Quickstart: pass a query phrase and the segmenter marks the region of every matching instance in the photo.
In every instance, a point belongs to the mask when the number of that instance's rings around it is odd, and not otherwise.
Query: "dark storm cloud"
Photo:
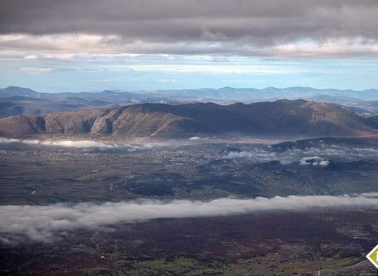
[[[283,1],[279,0],[238,0],[234,1],[224,0],[123,0],[69,0],[63,1],[35,0],[31,1],[13,0],[2,0],[0,4],[0,34],[12,34],[16,33],[40,35],[45,34],[81,33],[107,35],[112,34],[120,36],[124,43],[137,41],[150,42],[196,42],[200,41],[215,42],[237,41],[242,44],[267,45],[272,45],[307,39],[318,41],[343,38],[362,39],[364,43],[369,43],[378,38],[378,22],[376,18],[378,11],[378,0],[331,0],[327,1],[315,0],[308,1],[296,0]]]

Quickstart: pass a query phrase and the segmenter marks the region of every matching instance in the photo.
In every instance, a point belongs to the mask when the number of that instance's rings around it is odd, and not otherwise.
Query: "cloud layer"
[[[331,145],[322,144],[312,147],[307,147],[303,149],[295,148],[289,148],[284,150],[271,148],[272,147],[259,147],[259,146],[247,148],[240,152],[231,152],[223,157],[229,159],[247,158],[256,163],[261,163],[265,162],[278,161],[283,164],[289,164],[295,162],[299,162],[300,165],[310,165],[308,164],[324,166],[329,165],[329,160],[341,161],[344,162],[360,160],[378,160],[378,149],[374,147],[355,147],[343,145]]]
[[[60,204],[45,206],[0,206],[0,234],[4,235],[15,234],[26,234],[30,239],[42,241],[51,241],[57,232],[85,228],[95,228],[123,223],[133,223],[146,220],[162,218],[181,218],[234,215],[250,213],[260,211],[303,210],[315,208],[352,207],[378,207],[378,200],[375,193],[353,196],[296,196],[267,198],[243,199],[222,198],[208,202],[181,200],[176,200],[168,202],[147,199],[138,201],[113,203],[109,202],[101,204],[83,203],[72,206]]]
[[[363,36],[370,39],[378,39],[377,23],[375,19],[378,9],[378,3],[373,0],[358,1],[352,0],[312,1],[292,0],[283,2],[278,0],[242,0],[235,2],[224,0],[210,0],[205,2],[198,0],[132,0],[122,1],[118,0],[94,1],[87,0],[73,1],[50,1],[36,0],[31,2],[19,0],[5,0],[0,3],[1,33],[20,33],[39,34],[76,33],[80,32],[94,34],[108,34],[119,35],[131,40],[170,41],[194,41],[198,40],[215,41],[228,41],[238,39],[252,40],[256,43],[269,44],[278,41],[289,41],[307,38],[319,40],[337,37],[359,37]],[[112,43],[110,36],[108,43]]]
[[[107,143],[103,142],[87,140],[53,140],[55,141],[49,140],[30,140],[14,139],[0,138],[0,144],[15,143],[19,143],[29,145],[51,146],[60,147],[74,148],[85,149],[95,148],[100,149],[126,149],[130,151],[141,149],[147,149],[153,147],[150,144],[140,145],[123,144],[111,142]]]
[[[0,44],[8,45],[9,49],[26,48],[24,43],[28,39],[30,48],[34,46],[41,50],[38,40],[51,49],[63,49],[73,52],[85,48],[100,51],[116,52],[188,54],[208,53],[253,55],[260,54],[269,54],[268,50],[275,49],[276,53],[294,55],[299,52],[307,55],[318,54],[310,51],[316,49],[324,55],[335,54],[369,54],[377,52],[378,24],[375,18],[378,13],[378,2],[374,0],[357,1],[353,0],[312,1],[292,0],[288,1],[272,0],[241,0],[237,1],[219,0],[202,1],[198,0],[129,0],[125,1],[115,0],[46,1],[42,0],[29,1],[15,0],[3,0],[0,4]],[[262,50],[266,46],[273,47]]]

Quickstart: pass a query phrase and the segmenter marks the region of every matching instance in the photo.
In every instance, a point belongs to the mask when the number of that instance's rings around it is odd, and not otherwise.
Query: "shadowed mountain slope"
[[[376,114],[371,114],[363,116],[363,117],[368,125],[374,128],[377,128],[378,130],[378,113],[374,113]]]
[[[370,134],[377,131],[373,128],[367,125],[363,119],[349,111],[331,104],[311,102],[300,100],[281,100],[273,102],[264,102],[246,105],[239,103],[226,106],[209,103],[202,103],[179,105],[153,104],[140,104],[115,108],[72,111],[38,116],[16,116],[0,119],[0,135],[7,137],[27,137],[46,134],[55,135],[86,135],[90,137],[99,137],[110,136],[116,138],[147,137],[172,138],[182,138],[203,135],[215,135],[231,133],[237,133],[254,136],[293,136],[297,137],[332,136],[354,136]]]
[[[103,107],[112,105],[110,103],[96,100],[97,101],[87,101],[83,99],[75,97],[65,97],[53,100],[35,98],[19,96],[11,96],[13,97],[0,98],[0,118],[19,115],[38,115],[51,113],[58,112],[62,112],[74,110]]]

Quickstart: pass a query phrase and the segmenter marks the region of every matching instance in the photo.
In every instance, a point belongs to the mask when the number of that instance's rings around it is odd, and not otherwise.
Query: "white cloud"
[[[123,77],[119,77],[115,78],[105,79],[91,80],[94,82],[117,82],[125,80],[125,78]]]
[[[211,139],[208,137],[204,137],[195,136],[188,138],[188,140],[193,141],[205,141]]]
[[[319,165],[324,167],[329,165],[329,161],[327,160],[325,160],[317,156],[312,156],[314,157],[304,157],[300,159],[299,164],[300,165],[311,165],[315,166]]]
[[[0,234],[25,234],[31,239],[43,241],[49,241],[53,239],[56,232],[84,228],[95,228],[103,226],[109,226],[122,223],[133,223],[146,220],[162,218],[181,218],[234,215],[263,211],[298,210],[303,210],[316,208],[365,207],[378,207],[378,199],[373,193],[366,196],[361,195],[351,196],[297,196],[266,198],[244,199],[222,198],[207,202],[183,200],[175,200],[168,202],[144,199],[130,202],[107,202],[102,204],[82,203],[72,206],[61,204],[42,206],[18,206],[12,205],[0,206]]]
[[[130,151],[141,149],[147,149],[152,147],[152,144],[135,145],[129,144],[125,144],[110,142],[107,143],[89,140],[32,140],[10,139],[4,138],[0,138],[0,143],[20,143],[32,145],[51,146],[61,147],[76,148],[80,148],[84,149],[88,148],[111,149],[126,149]]]
[[[25,58],[23,59],[30,60],[37,60],[38,58],[38,56],[36,55],[28,55],[23,57]]]
[[[300,41],[292,43],[278,45],[273,48],[273,55],[280,56],[290,56],[313,57],[334,57],[351,56],[370,55],[374,55],[378,53],[378,43],[375,41],[367,41],[361,38],[348,39],[344,38],[340,38],[321,42],[313,41]]]
[[[132,69],[136,71],[147,72],[156,72],[158,71],[174,73],[198,73],[231,74],[243,74],[266,75],[279,75],[284,73],[287,74],[295,74],[304,73],[304,70],[300,69],[286,68],[278,66],[268,66],[260,64],[259,65],[233,64],[194,64],[190,65],[184,64],[165,64],[153,65],[133,65],[127,66],[128,69]]]
[[[107,144],[100,142],[85,140],[72,141],[66,140],[68,141],[38,141],[38,144],[49,146],[58,146],[67,147],[86,148],[113,148],[117,147],[117,145],[113,143],[111,144]],[[24,142],[28,143],[25,141],[24,141]]]
[[[285,57],[302,57],[313,58],[336,57],[365,56],[365,55],[376,56],[378,53],[378,42],[374,40],[367,40],[360,37],[352,38],[334,38],[321,41],[313,40],[309,39],[305,40],[298,40],[261,46],[245,41],[234,41],[230,40],[211,42],[205,40],[193,42],[183,41],[165,43],[161,42],[136,40],[128,40],[119,35],[109,35],[78,33],[80,34],[56,34],[52,35],[4,34],[0,35],[0,48],[2,51],[35,52],[31,55],[28,55],[23,58],[30,57],[37,57],[43,59],[69,60],[78,54],[116,55],[125,54],[159,54],[168,58],[174,55],[209,55],[209,60],[213,55],[228,56],[262,56]]]
[[[17,50],[28,50],[43,51],[50,50],[50,53],[45,54],[45,58],[60,59],[68,59],[76,53],[113,53],[117,52],[121,54],[121,50],[116,43],[109,44],[109,41],[115,41],[121,38],[113,35],[99,35],[77,34],[49,35],[36,36],[30,35],[22,35],[7,34],[3,35],[0,35],[0,49]],[[106,49],[106,45],[108,45],[108,49]]]
[[[53,68],[37,67],[20,67],[19,70],[20,72],[24,72],[28,74],[41,74],[50,72],[54,69]]]
[[[319,166],[328,166],[329,165],[329,161],[327,160],[323,160],[319,162]]]
[[[0,136],[0,143],[16,143],[21,141],[19,139],[15,139],[1,138]]]
[[[301,165],[311,165],[309,164],[324,166],[329,166],[329,159],[334,160],[349,161],[374,159],[378,161],[378,148],[360,147],[358,148],[345,146],[331,145],[324,145],[324,144],[317,147],[308,147],[304,149],[292,148],[281,150],[274,150],[273,148],[259,147],[247,148],[249,149],[241,152],[231,152],[224,158],[232,159],[243,158],[247,158],[254,162],[259,163],[263,162],[278,161],[283,164],[288,164],[297,162]]]

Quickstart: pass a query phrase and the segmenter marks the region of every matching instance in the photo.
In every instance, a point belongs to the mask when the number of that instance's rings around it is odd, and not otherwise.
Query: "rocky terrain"
[[[113,108],[82,110],[57,113],[34,116],[14,116],[0,119],[0,136],[14,138],[49,135],[76,135],[92,137],[130,138],[134,137],[185,138],[196,136],[208,136],[230,134],[239,134],[251,136],[300,137],[329,136],[355,136],[372,134],[377,131],[372,125],[368,125],[364,120],[355,114],[343,108],[330,104],[299,100],[281,100],[273,102],[263,102],[245,105],[240,103],[225,106],[211,103],[202,103],[178,105],[158,104],[139,104]]]

